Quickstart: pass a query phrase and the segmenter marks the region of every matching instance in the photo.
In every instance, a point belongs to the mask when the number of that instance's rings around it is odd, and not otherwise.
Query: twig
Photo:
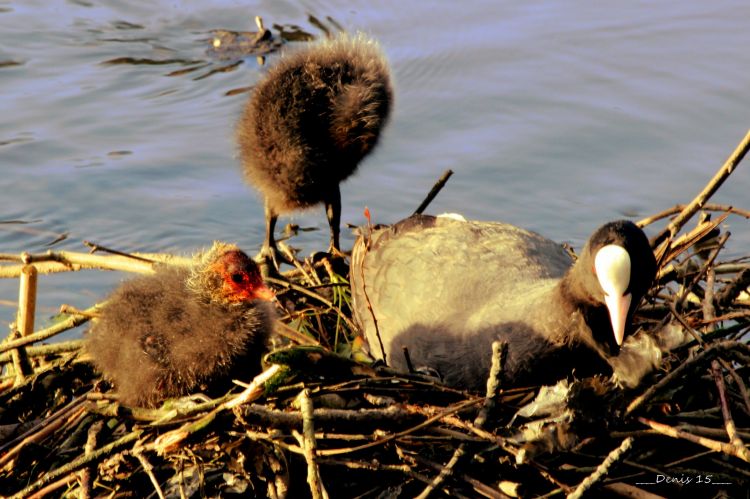
[[[715,318],[715,301],[714,297],[715,273],[713,266],[707,268],[706,275],[706,282],[705,293],[703,303],[703,319],[707,324],[704,332],[709,333],[716,329],[716,325],[713,322]]]
[[[477,427],[471,423],[459,419],[451,416],[448,416],[441,419],[441,422],[466,430],[491,443],[495,444],[515,458],[516,458],[519,452],[508,444],[503,437],[495,435],[482,429]]]
[[[699,282],[712,266],[720,251],[723,248],[731,234],[730,232],[725,232],[719,239],[716,247],[711,252],[709,256],[699,272],[695,275],[693,277],[689,285],[685,286],[684,290],[677,299],[676,302],[679,306],[682,306],[691,289]]]
[[[738,273],[738,274],[733,281],[726,285],[721,291],[716,294],[716,302],[721,307],[729,306],[739,295],[743,291],[747,289],[750,284],[750,269],[744,269]]]
[[[26,499],[42,499],[48,496],[54,492],[64,487],[68,486],[77,480],[77,477],[75,473],[72,473],[67,476],[63,477],[55,482],[51,483],[39,490],[35,493],[27,497]]]
[[[325,449],[317,451],[319,456],[329,456],[357,452],[369,448],[382,445],[386,443],[410,434],[428,426],[442,419],[447,416],[463,410],[478,404],[483,399],[474,399],[459,403],[442,411],[434,416],[406,430],[392,434],[382,439],[355,447],[332,449]]]
[[[750,148],[750,129],[745,136],[719,170],[699,194],[687,205],[683,209],[670,223],[670,224],[652,239],[652,247],[656,247],[660,243],[668,237],[674,237],[686,222],[703,206],[735,169]]]
[[[668,499],[663,496],[654,494],[632,485],[621,482],[615,482],[603,486],[602,488],[614,494],[619,497],[634,499]]]
[[[403,346],[402,348],[402,352],[404,359],[405,364],[409,373],[415,373],[416,371],[414,368],[408,348],[409,347]]]
[[[746,386],[743,380],[737,373],[733,367],[727,362],[722,359],[721,361],[723,366],[730,374],[737,385],[739,389],[745,405],[745,412],[750,416],[750,395]]]
[[[280,440],[278,435],[273,435],[266,433],[245,429],[245,435],[252,440],[257,441],[266,441],[271,443],[276,446],[277,446],[286,451],[304,456],[304,449],[300,446],[286,443]]]
[[[84,311],[77,308],[68,304],[61,304],[59,311],[60,314],[75,315],[88,317],[89,319],[93,319],[101,317],[101,314],[93,312]]]
[[[700,334],[691,327],[687,322],[679,313],[676,309],[674,304],[670,302],[668,305],[669,310],[671,314],[685,329],[693,338],[698,344],[703,345],[704,342]]]
[[[92,254],[98,251],[109,253],[115,255],[126,257],[130,259],[138,260],[144,262],[151,264],[155,263],[156,260],[135,254],[123,252],[100,245],[96,243],[85,240],[84,239],[83,244],[90,248],[90,253]]]
[[[739,448],[744,448],[744,444],[740,438],[729,407],[726,395],[726,390],[723,376],[719,362],[713,359],[711,366],[711,371],[718,391],[720,404],[727,434],[732,445]],[[746,455],[750,456],[746,449],[745,451]]]
[[[341,316],[352,331],[356,331],[357,329],[353,322],[346,316],[342,310],[333,303],[322,296],[294,283],[266,276],[265,281],[289,289],[291,289],[306,295],[322,303]]]
[[[395,405],[380,409],[360,409],[356,411],[341,409],[318,408],[313,411],[317,426],[328,427],[350,427],[362,430],[373,427],[377,428],[386,425],[397,425],[414,424],[420,416],[406,411]],[[247,404],[241,410],[241,417],[263,427],[302,429],[302,421],[300,413],[272,409],[256,404]]]
[[[21,255],[5,254],[0,254],[0,260],[20,261],[26,264],[35,263],[39,273],[50,273],[72,271],[78,271],[84,269],[94,269],[113,270],[147,274],[154,272],[154,264],[116,255],[112,256],[96,255],[64,251],[48,251],[47,253],[34,255],[26,253]],[[0,266],[0,277],[17,277],[21,274],[23,266],[19,265]]]
[[[86,467],[79,472],[80,480],[80,485],[81,491],[78,499],[89,499],[92,495],[92,473],[96,471],[91,467]],[[84,447],[84,454],[87,455],[91,454],[96,449],[98,437],[104,425],[104,420],[98,420],[88,430],[86,443]]]
[[[467,475],[456,473],[453,469],[448,469],[447,473],[468,483],[481,495],[493,499],[509,499],[509,496]],[[415,458],[417,462],[421,463],[441,472],[445,471],[447,467],[443,467],[439,464],[418,455]]]
[[[702,436],[722,438],[727,436],[726,428],[716,428],[703,426],[694,424],[678,423],[675,427],[680,430]],[[749,432],[741,432],[737,431],[737,434],[742,437],[749,438],[750,434]],[[717,410],[721,410],[718,407]]]
[[[79,326],[89,321],[89,317],[82,315],[74,315],[56,324],[26,337],[6,342],[0,344],[0,353],[44,340]],[[100,303],[84,311],[87,315],[95,314],[104,303]]]
[[[145,447],[149,450],[154,449],[159,455],[163,455],[177,448],[187,437],[204,429],[212,422],[221,411],[228,409],[232,409],[256,399],[263,395],[265,383],[281,371],[281,366],[277,365],[273,365],[255,377],[245,390],[216,407],[196,421],[190,422],[177,429],[163,434],[156,438],[153,442]]]
[[[741,447],[707,438],[694,435],[680,430],[664,424],[641,417],[639,417],[638,421],[662,434],[670,437],[683,439],[702,446],[712,450],[736,457],[746,462],[750,462],[750,453],[746,447]]]
[[[281,371],[282,367],[275,364],[256,376],[243,392],[239,393],[234,397],[220,406],[219,409],[232,409],[240,405],[248,403],[260,397],[264,392],[265,383],[275,376]]]
[[[675,460],[665,464],[663,468],[668,469],[677,465],[680,464],[709,455],[716,453],[712,450],[707,450],[698,453]]]
[[[320,343],[316,340],[304,334],[297,331],[281,321],[274,321],[273,331],[274,333],[284,337],[301,345],[307,345],[320,346]]]
[[[460,460],[466,453],[466,444],[462,443],[454,452],[451,458],[447,464],[441,468],[438,468],[439,474],[434,478],[432,480],[420,494],[415,497],[418,499],[425,499],[431,495],[434,492],[440,489],[448,476],[452,476],[454,473],[454,468]]]
[[[8,377],[1,380],[0,381],[0,393],[1,393],[6,390],[13,387],[15,384],[15,378],[13,377]]]
[[[277,244],[282,253],[283,253],[304,279],[306,279],[310,286],[316,286],[316,281],[309,272],[308,273],[305,269],[297,259],[294,253],[289,246],[284,243],[280,241]],[[314,273],[313,274],[317,276],[318,276]]]
[[[482,429],[487,420],[490,411],[494,408],[500,384],[500,379],[508,345],[504,342],[494,341],[492,344],[492,362],[487,381],[485,399],[479,413],[475,419],[474,424],[477,428]],[[432,481],[416,498],[425,499],[441,487],[447,477],[453,473],[453,470],[466,453],[466,444],[462,443],[454,452],[448,463],[441,469],[439,473]]]
[[[81,349],[85,341],[80,339],[56,343],[36,346],[29,346],[25,348],[27,355],[29,358],[46,356],[77,351]],[[10,362],[10,352],[6,352],[0,355],[0,364]]]
[[[3,443],[0,447],[0,453],[4,452],[8,449],[27,439],[27,438],[34,437],[37,432],[43,431],[45,427],[60,419],[66,418],[72,413],[84,402],[85,398],[83,395],[75,399],[51,415],[41,420],[22,434],[11,440]],[[7,456],[4,454],[0,459],[0,460],[4,460]],[[28,440],[35,442],[39,440]]]
[[[12,361],[13,369],[14,385],[22,385],[28,376],[33,372],[27,356],[25,349],[21,347],[21,348],[10,350],[10,356]],[[20,333],[16,327],[16,323],[10,323],[11,332],[5,344],[22,339]]]
[[[33,265],[26,265],[22,270],[19,282],[19,305],[17,317],[17,327],[22,336],[27,336],[33,333],[34,325],[34,318],[36,307],[37,281],[38,273]]]
[[[670,239],[659,246],[655,251],[658,263],[668,262],[674,259],[682,253],[686,251],[702,240],[718,227],[729,215],[725,213],[713,220],[703,221],[699,223],[689,232],[682,235],[676,239]],[[664,273],[664,269],[661,269],[657,278],[662,280]]]
[[[160,499],[166,499],[163,492],[156,477],[153,472],[153,467],[151,464],[143,454],[143,449],[137,446],[130,453],[135,456],[141,464],[141,465],[148,476],[151,482],[154,487],[156,493]]]
[[[619,447],[610,452],[606,458],[597,468],[594,472],[581,482],[575,490],[567,495],[567,499],[580,499],[583,495],[604,478],[614,464],[623,459],[632,446],[634,440],[631,436],[622,441]]]
[[[406,464],[389,464],[378,462],[377,460],[369,461],[363,461],[341,460],[328,458],[326,459],[319,459],[318,462],[321,465],[338,466],[359,470],[395,472],[402,473],[410,477],[425,483],[431,482],[429,478],[413,470],[412,467]]]
[[[10,499],[21,499],[40,489],[46,485],[62,477],[79,470],[83,467],[93,464],[119,450],[126,447],[139,438],[143,430],[135,430],[135,431],[89,454],[83,455],[71,462],[47,473],[35,482],[12,496]]]
[[[626,416],[631,414],[642,406],[646,402],[652,398],[655,394],[675,380],[679,378],[688,370],[696,367],[722,352],[728,352],[743,345],[735,341],[723,341],[712,345],[691,359],[687,360],[680,365],[655,384],[651,386],[642,394],[634,399],[628,406],[625,413]]]
[[[492,360],[490,372],[487,381],[486,393],[484,402],[473,424],[479,428],[483,428],[496,405],[497,397],[499,392],[505,360],[507,357],[508,345],[506,342],[494,341],[492,344]]]
[[[740,465],[742,467],[734,466],[729,464],[726,459],[713,457],[708,461],[720,467],[728,470],[733,475],[738,477],[742,476],[750,478],[750,471],[748,471],[748,467]]]
[[[299,393],[298,399],[302,416],[303,432],[298,438],[300,445],[304,450],[304,456],[307,463],[307,481],[310,488],[313,499],[327,499],[328,495],[321,481],[320,472],[316,459],[317,446],[315,436],[313,413],[313,406],[310,395],[310,390],[306,388]],[[298,432],[294,432],[296,436],[300,434]]]
[[[81,400],[77,399],[75,405],[70,404],[61,412],[57,418],[51,418],[23,435],[27,435],[5,454],[0,457],[0,469],[4,468],[10,462],[28,445],[34,443],[38,443],[42,441],[66,424],[66,418],[79,405]],[[83,412],[83,408],[78,408],[79,414]],[[4,444],[4,449],[9,444]],[[16,438],[13,442],[19,441]]]
[[[441,176],[431,189],[426,197],[415,211],[414,215],[422,214],[427,207],[442,189],[454,172],[448,168]]]
[[[16,323],[17,330],[21,337],[28,337],[33,333],[36,308],[37,282],[37,269],[32,265],[25,265],[22,270],[19,282],[19,296]],[[22,382],[24,378],[32,373],[32,369],[23,347],[13,350],[13,356],[17,382]]]
[[[686,208],[686,205],[682,204],[678,204],[659,213],[642,219],[635,223],[641,228],[645,227],[655,222],[672,215],[677,214]],[[705,211],[727,212],[741,216],[750,219],[750,211],[734,207],[730,205],[726,205],[707,203],[700,208]]]

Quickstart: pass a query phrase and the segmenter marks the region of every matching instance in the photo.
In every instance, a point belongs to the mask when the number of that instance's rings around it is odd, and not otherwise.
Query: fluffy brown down
[[[314,205],[328,199],[341,181],[353,173],[362,159],[374,148],[392,107],[393,94],[388,63],[376,43],[362,36],[341,35],[336,38],[311,45],[283,57],[256,86],[236,128],[245,179],[260,191],[273,211],[279,214]]]
[[[155,406],[166,398],[181,396],[196,391],[229,386],[229,377],[248,380],[260,370],[260,359],[265,351],[274,311],[268,301],[258,300],[230,303],[223,302],[219,280],[201,279],[204,283],[215,282],[218,289],[203,289],[199,294],[187,287],[186,282],[201,271],[177,267],[165,267],[153,275],[139,277],[125,282],[113,292],[87,336],[87,348],[96,367],[114,383],[122,403],[129,405]],[[197,267],[205,272],[206,262]]]

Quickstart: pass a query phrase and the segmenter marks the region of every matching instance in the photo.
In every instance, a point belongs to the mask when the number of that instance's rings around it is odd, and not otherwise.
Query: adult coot
[[[258,372],[274,315],[269,299],[274,295],[263,283],[257,263],[233,245],[215,243],[192,268],[171,266],[161,268],[154,274],[126,281],[112,293],[87,336],[87,348],[95,365],[105,377],[113,381],[122,402],[129,405],[155,406],[166,398],[184,395],[196,389],[211,388],[231,377],[247,378]]]
[[[508,343],[508,356],[503,373],[506,384],[551,383],[575,370],[581,374],[609,368],[605,361],[617,354],[630,325],[633,312],[655,277],[656,263],[645,234],[630,221],[610,222],[595,231],[575,263],[563,247],[537,234],[504,223],[460,221],[442,217],[413,216],[390,227],[374,229],[369,237],[360,237],[353,252],[351,274],[355,316],[365,332],[372,354],[401,369],[407,368],[403,348],[407,348],[414,366],[436,369],[448,385],[477,390],[484,388],[491,361],[491,343],[497,339]]]
[[[285,56],[258,82],[243,111],[236,131],[244,175],[247,181],[258,189],[265,199],[266,238],[260,255],[267,261],[281,258],[275,245],[274,230],[278,215],[324,203],[331,233],[330,250],[338,250],[341,203],[339,183],[353,173],[360,162],[375,146],[392,107],[392,88],[389,66],[377,43],[361,35],[353,36],[342,34],[336,38],[314,44]]]

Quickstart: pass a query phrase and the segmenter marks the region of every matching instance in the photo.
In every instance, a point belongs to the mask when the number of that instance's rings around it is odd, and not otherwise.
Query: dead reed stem
[[[683,204],[678,204],[659,213],[642,219],[637,221],[635,224],[642,228],[652,224],[658,221],[681,212],[688,206]],[[734,207],[735,206],[710,203],[707,203],[700,208],[705,211],[724,212],[730,213],[741,216],[747,219],[750,219],[750,211]]]
[[[419,206],[414,212],[413,214],[422,214],[429,205],[445,185],[454,172],[448,168],[441,176],[429,192],[426,197]]]
[[[581,482],[575,490],[567,495],[567,499],[579,499],[597,483],[603,479],[609,471],[612,466],[623,459],[632,446],[634,439],[630,437],[623,440],[619,447],[610,452],[606,459],[600,464],[594,472]]]
[[[14,495],[9,499],[21,499],[49,484],[84,467],[95,463],[119,450],[128,446],[140,437],[142,430],[137,430],[89,454],[85,454],[67,464],[47,473],[35,482]]]
[[[328,495],[324,487],[321,479],[320,472],[317,462],[317,447],[315,435],[315,429],[312,403],[309,389],[305,388],[299,394],[298,399],[302,416],[302,422],[303,430],[302,434],[294,432],[300,445],[303,449],[305,459],[307,463],[307,481],[310,488],[313,499],[327,499]]]
[[[745,456],[750,456],[744,444],[740,438],[729,407],[727,399],[724,378],[719,361],[713,360],[711,364],[712,375],[716,384],[719,396],[719,401],[725,425],[726,432],[732,445],[739,449],[744,449]]]
[[[492,343],[492,360],[491,367],[488,377],[484,402],[477,416],[474,421],[474,425],[481,430],[487,421],[490,413],[494,408],[496,402],[508,346],[505,342],[496,341]],[[467,445],[463,442],[454,452],[453,456],[443,468],[439,470],[439,473],[416,498],[421,499],[425,499],[440,488],[448,476],[452,475],[455,467],[466,454]],[[500,496],[505,497],[504,493]]]
[[[29,358],[40,357],[57,354],[72,352],[80,350],[84,344],[83,340],[73,340],[46,345],[28,346],[25,349],[26,353]],[[11,361],[10,352],[6,352],[0,355],[0,365]]]
[[[92,315],[94,315],[105,303],[100,303],[84,311],[86,315],[74,315],[49,327],[28,336],[0,344],[0,353],[20,347],[28,345],[45,340],[86,323]]]
[[[661,423],[639,416],[638,421],[664,435],[685,440],[702,446],[712,450],[736,457],[742,460],[750,463],[750,453],[744,446],[738,447],[732,444],[721,442],[704,437],[697,436]]]
[[[655,384],[651,386],[642,394],[634,399],[627,407],[625,414],[630,415],[641,407],[652,398],[660,391],[670,384],[684,376],[687,371],[698,367],[720,353],[727,352],[743,344],[733,341],[723,341],[712,345],[691,359],[686,361],[665,376]]]
[[[36,268],[32,265],[25,265],[22,270],[19,282],[19,293],[18,308],[16,322],[16,327],[18,334],[21,338],[28,337],[33,333],[36,308],[37,280],[37,273]],[[22,383],[24,379],[32,373],[28,358],[23,346],[12,350],[13,363],[15,368],[17,383]]]
[[[668,237],[672,239],[683,226],[708,200],[731,174],[742,160],[750,147],[750,129],[732,153],[722,166],[699,194],[688,204],[681,211],[668,225],[668,226],[652,239],[652,248],[658,245]]]

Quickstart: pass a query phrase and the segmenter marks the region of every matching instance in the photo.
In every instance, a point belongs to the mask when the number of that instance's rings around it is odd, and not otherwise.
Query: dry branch
[[[635,224],[642,228],[668,217],[679,213],[686,209],[687,205],[678,204],[659,213],[642,219],[637,221]],[[707,203],[701,207],[701,210],[719,212],[730,213],[741,216],[747,219],[750,219],[750,211],[734,207],[730,205],[726,205]]]
[[[109,256],[67,251],[49,251],[45,253],[37,254],[22,253],[18,254],[0,253],[0,261],[15,262],[20,262],[20,264],[0,265],[0,278],[14,278],[20,276],[25,265],[33,263],[38,273],[42,274],[77,271],[87,269],[122,271],[143,274],[152,273],[154,265],[160,264],[188,266],[193,262],[192,258],[167,254],[139,253],[128,254],[119,252]]]
[[[579,485],[573,492],[567,495],[567,499],[579,499],[596,484],[602,480],[612,466],[623,459],[633,445],[633,438],[626,438],[619,447],[610,452],[606,459],[598,466],[596,470],[583,481]]]
[[[750,456],[744,444],[740,438],[728,404],[724,379],[719,361],[713,359],[711,368],[713,377],[716,384],[719,395],[719,400],[725,424],[726,432],[732,445],[739,449],[745,449],[744,454]]]
[[[435,184],[422,202],[419,206],[414,212],[414,214],[422,214],[432,201],[442,189],[445,185],[454,172],[448,168],[441,176]]]
[[[68,464],[60,467],[44,475],[38,480],[11,497],[10,499],[20,499],[40,489],[46,485],[60,478],[77,471],[86,466],[93,464],[119,450],[130,445],[138,439],[143,430],[138,430],[123,437],[89,454],[84,455],[74,460]]]
[[[317,462],[317,445],[315,436],[313,408],[309,389],[305,388],[300,393],[298,397],[302,418],[303,434],[297,439],[304,451],[305,460],[307,461],[307,481],[310,488],[313,499],[327,499],[328,495],[323,486],[320,475],[320,471]]]
[[[90,308],[85,310],[86,315],[78,315],[72,316],[51,326],[26,337],[10,341],[7,341],[0,344],[0,353],[48,339],[57,335],[86,323],[91,315],[95,314],[104,303],[100,303]]]
[[[658,422],[641,417],[637,420],[664,435],[672,437],[686,440],[705,447],[714,451],[733,456],[750,463],[750,453],[746,447],[741,447],[707,438],[694,435],[689,433]]]
[[[733,152],[714,176],[704,188],[690,203],[686,205],[676,218],[671,221],[668,226],[653,238],[651,246],[655,247],[668,237],[673,238],[684,225],[708,200],[712,196],[735,169],[744,157],[750,147],[750,130],[749,130]]]
[[[734,341],[724,341],[712,345],[691,359],[686,361],[668,374],[657,383],[651,386],[641,395],[635,398],[628,406],[626,410],[626,415],[632,414],[663,389],[686,374],[690,370],[698,367],[712,359],[717,355],[728,352],[734,349],[746,347],[745,345]]]

